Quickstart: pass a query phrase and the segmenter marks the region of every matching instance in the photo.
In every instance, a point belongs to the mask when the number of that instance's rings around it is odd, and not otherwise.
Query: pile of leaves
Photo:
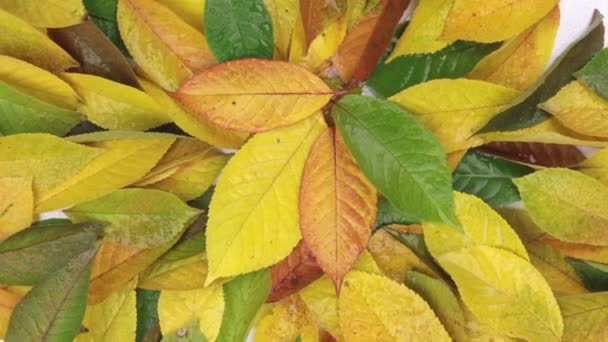
[[[597,12],[585,32],[549,64],[560,16],[558,0],[421,0],[408,12],[408,0],[0,0],[0,337],[8,341],[244,341],[252,331],[254,341],[470,341],[474,340],[603,341],[608,335],[608,291],[608,257],[608,59],[601,16]],[[68,218],[38,219],[47,212],[62,213]]]

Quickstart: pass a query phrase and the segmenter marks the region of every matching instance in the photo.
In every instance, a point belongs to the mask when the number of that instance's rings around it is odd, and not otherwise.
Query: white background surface
[[[555,44],[552,55],[551,60],[555,59],[573,40],[577,39],[582,32],[584,32],[591,20],[594,10],[597,9],[604,15],[604,24],[608,29],[608,0],[560,0],[560,7],[561,13],[560,20],[560,24],[557,35]],[[56,218],[66,218],[61,211],[46,213],[41,215],[39,219]],[[605,46],[608,46],[608,33],[605,37]],[[252,336],[249,336],[248,340],[252,341]],[[535,0],[527,0],[530,1],[537,1]]]

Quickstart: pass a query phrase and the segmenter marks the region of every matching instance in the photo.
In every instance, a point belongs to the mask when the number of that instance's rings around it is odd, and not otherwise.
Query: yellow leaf
[[[585,293],[589,292],[584,286],[573,267],[565,261],[563,256],[556,250],[539,242],[534,242],[526,245],[532,265],[541,273],[556,295],[575,294]]]
[[[448,40],[463,40],[483,42],[496,42],[510,38],[522,32],[544,17],[558,4],[558,0],[536,0],[532,1],[524,0],[454,0],[454,4],[447,17],[441,38]]]
[[[464,149],[448,153],[446,156],[446,162],[449,169],[452,172],[457,168],[459,164],[466,154],[469,148],[465,148],[467,149]],[[476,143],[471,145],[473,146],[477,144]]]
[[[405,280],[405,284],[423,298],[433,310],[454,341],[461,342],[470,341],[469,335],[466,329],[467,325],[466,317],[459,300],[447,284],[437,279],[435,279],[425,274],[414,271],[408,271]]]
[[[272,19],[272,28],[274,39],[274,43],[277,59],[281,59],[284,60],[288,58],[290,45],[292,36],[296,23],[296,19],[299,13],[299,0],[265,0],[265,4],[269,12]]]
[[[172,11],[183,19],[187,23],[191,26],[200,31],[203,32],[204,18],[205,0],[157,0],[157,2],[167,7]]]
[[[579,133],[599,137],[608,138],[608,102],[593,91],[578,81],[574,81],[561,89],[556,95],[545,102],[539,105],[540,108],[552,114],[565,126]]]
[[[307,67],[314,72],[319,73],[324,73],[331,66],[329,60],[336,52],[340,44],[345,38],[347,29],[345,17],[342,17],[337,20],[326,27],[321,34],[316,37],[311,43],[306,53],[297,62]]]
[[[159,319],[163,335],[168,336],[187,326],[193,320],[197,320],[202,331],[206,338],[210,341],[215,341],[219,333],[224,312],[224,296],[223,287],[220,282],[215,282],[207,287],[199,289],[184,291],[163,290],[160,296],[158,305]]]
[[[576,169],[589,176],[593,177],[607,186],[608,186],[608,148],[606,148],[596,153],[589,158],[585,160],[576,167]]]
[[[213,150],[199,159],[181,165],[173,174],[166,178],[157,182],[144,186],[147,188],[157,189],[172,193],[176,195],[184,201],[189,201],[202,195],[211,185],[228,161],[229,157],[217,151]]]
[[[417,340],[440,341],[450,341],[450,338],[440,322],[426,302],[410,289],[387,278],[380,276],[352,270],[346,277],[339,299],[340,327],[347,341],[408,341]]]
[[[333,282],[325,275],[300,291],[299,294],[307,306],[310,311],[314,314],[320,325],[339,341],[343,340],[339,324],[338,311],[338,299]],[[372,274],[384,275],[369,252],[364,251],[360,256],[353,268],[355,270]]]
[[[378,230],[371,238],[367,248],[384,274],[395,281],[402,282],[407,272],[413,269],[421,271],[429,275],[433,275],[435,273],[427,267],[410,249],[396,240],[388,233],[384,230]]]
[[[160,247],[145,249],[130,246],[106,240],[102,244],[93,263],[89,288],[88,303],[92,305],[98,304],[102,302],[116,291],[124,286],[169,249],[175,243],[177,239],[174,240]]]
[[[63,73],[63,78],[74,87],[79,95],[85,100],[85,104],[79,107],[79,111],[86,115],[90,121],[103,128],[117,130],[145,130],[162,125],[170,121],[164,110],[152,97],[137,89],[97,76],[73,73]]]
[[[41,100],[69,110],[75,110],[80,103],[80,99],[76,93],[65,81],[45,70],[23,61],[7,56],[0,55],[0,79],[15,88],[23,92],[33,96]]]
[[[431,253],[457,284],[462,300],[475,316],[476,320],[492,329],[496,333],[536,341],[559,341],[562,334],[563,324],[558,305],[548,285],[540,273],[524,259],[506,250],[482,245],[470,246],[466,248],[442,253],[434,247],[442,243],[431,235],[427,238],[435,241],[427,241]]]
[[[65,27],[75,25],[83,21],[86,15],[86,10],[81,0],[64,0],[60,1],[52,0],[3,0],[0,4],[1,8],[18,16],[35,26],[45,28],[54,28]]]
[[[143,79],[138,79],[146,93],[152,97],[163,109],[167,116],[179,126],[183,130],[187,133],[195,137],[212,145],[221,147],[234,148],[239,148],[250,135],[243,132],[230,131],[213,124],[201,117],[198,117],[191,113],[186,111],[179,105],[163,90],[154,84]]]
[[[165,6],[153,0],[119,0],[117,8],[117,20],[120,32],[127,48],[137,63],[152,80],[166,90],[175,91],[183,82],[191,77],[194,73],[211,65],[216,62],[202,33],[193,28]]]
[[[507,250],[528,261],[528,256],[522,243],[515,232],[504,219],[482,200],[474,196],[458,192],[454,192],[455,213],[463,229],[464,235],[446,224],[424,223],[424,232],[428,247],[436,253],[442,254],[476,245],[489,246]]]
[[[447,15],[455,0],[420,0],[414,11],[411,21],[403,34],[398,41],[393,51],[387,59],[386,63],[397,57],[403,55],[419,53],[431,53],[442,49],[450,44],[450,40],[439,39],[444,27],[444,22]]]
[[[175,139],[169,136],[143,135],[138,137],[96,141],[95,139],[87,142],[87,146],[103,149],[103,153],[89,163],[77,174],[57,186],[51,191],[37,198],[36,213],[45,212],[67,207],[100,197],[120,188],[130,185],[139,179],[154,166],[172,144]]]
[[[367,0],[347,0],[346,16],[347,22],[347,27],[349,28],[365,13],[366,5],[368,2]],[[368,1],[373,2],[375,1]]]
[[[479,62],[468,77],[474,79],[484,80],[522,91],[534,84],[543,72],[551,54],[560,19],[559,7],[556,7],[550,12],[539,23],[506,42],[500,48],[484,58]]]
[[[546,232],[566,242],[581,243],[602,246],[608,246],[608,238],[605,234],[608,230],[608,188],[598,181],[577,171],[556,168],[542,170],[521,178],[513,180],[518,188],[525,206],[535,223]]]
[[[290,63],[257,59],[244,59],[223,63],[205,70],[184,84],[173,96],[182,104],[191,111],[217,125],[225,128],[253,132],[258,132],[289,125],[307,118],[322,108],[329,101],[333,94],[330,88],[319,78],[302,67]]]
[[[122,341],[135,341],[137,320],[136,315],[136,294],[135,292],[136,278],[112,294],[101,303],[87,306],[84,319],[82,325],[86,327],[87,331],[78,335],[74,342]]]
[[[76,144],[49,134],[18,134],[0,137],[0,177],[33,177],[34,199],[43,197],[56,186],[77,174],[84,166],[100,154],[103,150]]]
[[[542,243],[550,246],[564,255],[574,258],[608,264],[608,246],[598,246],[583,244],[565,242],[549,236],[543,236],[541,240]]]
[[[559,297],[558,302],[561,309],[564,321],[564,332],[563,341],[574,341],[578,342],[591,341],[604,341],[608,335],[608,292],[601,292],[588,294]]]
[[[205,253],[199,253],[199,254],[170,263],[162,262],[158,261],[147,269],[140,277],[140,281],[137,287],[154,290],[189,290],[203,288],[204,283],[207,276],[208,267]]]
[[[22,296],[15,293],[7,289],[0,286],[0,339],[4,338],[7,330],[11,314],[14,308],[18,303],[21,299]]]
[[[33,207],[32,178],[24,178],[0,177],[0,241],[4,240],[10,236],[30,226],[33,219]]]
[[[496,114],[506,107],[520,94],[515,90],[483,81],[463,79],[441,79],[424,83],[408,88],[393,96],[389,100],[398,104],[418,117],[424,125],[428,127],[438,138],[447,153],[464,149],[472,145],[468,140]]]
[[[485,133],[475,136],[483,142],[503,141],[518,142],[530,142],[588,146],[603,147],[608,146],[608,141],[603,141],[597,138],[579,134],[568,129],[561,125],[556,119],[552,118],[531,127],[513,131]]]
[[[78,63],[68,54],[41,32],[33,27],[23,20],[8,13],[0,9],[0,42],[0,54],[14,57],[38,66],[52,72],[59,72],[74,67],[78,66]]]
[[[301,176],[305,161],[311,146],[326,126],[319,114],[315,116],[292,126],[256,135],[232,158],[224,169],[218,181],[209,209],[209,219],[206,232],[210,273],[207,284],[220,277],[226,277],[252,271],[275,264],[288,255],[301,238],[298,210],[298,196]]]
[[[173,193],[185,201],[193,199],[201,195],[208,189],[228,160],[228,157],[212,147],[200,141],[192,139],[179,139],[174,143],[172,147],[151,171],[134,185],[147,188],[157,189]]]
[[[329,127],[315,141],[307,158],[302,175],[299,200],[300,229],[304,240],[319,265],[332,280],[338,290],[346,273],[352,268],[361,252],[365,249],[371,235],[371,227],[375,221],[377,210],[377,195],[375,189],[363,174],[338,132]]]
[[[316,322],[312,314],[299,296],[295,294],[277,303],[270,306],[271,312],[260,319],[255,326],[255,342],[269,342],[292,341],[296,340],[305,330],[316,330]],[[317,335],[315,342],[320,341]]]

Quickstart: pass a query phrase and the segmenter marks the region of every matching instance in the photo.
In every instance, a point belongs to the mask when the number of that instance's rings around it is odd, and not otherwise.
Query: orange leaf
[[[333,58],[333,62],[337,72],[343,81],[353,84],[365,80],[370,75],[379,59],[390,43],[396,26],[398,23],[410,0],[382,0],[382,2],[370,13],[357,21],[348,33],[344,41],[342,42]]]
[[[301,66],[285,62],[256,59],[244,59],[223,63],[204,70],[184,84],[173,96],[176,100],[196,114],[221,127],[241,131],[258,132],[289,125],[302,120],[316,112],[328,103],[334,93],[322,80]]]
[[[310,44],[327,26],[341,15],[345,11],[346,5],[346,0],[300,0],[300,12],[304,30],[305,43],[304,46],[304,51],[307,51]]]
[[[585,156],[576,146],[556,144],[535,143],[519,142],[493,142],[478,148],[485,152],[528,164],[549,167],[567,167],[576,165],[585,160]]]
[[[323,271],[318,265],[313,254],[302,240],[287,257],[271,268],[271,278],[272,282],[270,294],[266,301],[269,303],[278,301],[296,292],[305,287],[323,275]]]
[[[332,280],[338,291],[345,275],[355,263],[360,253],[366,248],[371,235],[371,226],[375,221],[377,210],[377,195],[375,189],[364,176],[343,141],[334,128],[330,128],[320,135],[314,144],[306,162],[301,182],[300,197],[300,219],[303,238],[322,268]]]

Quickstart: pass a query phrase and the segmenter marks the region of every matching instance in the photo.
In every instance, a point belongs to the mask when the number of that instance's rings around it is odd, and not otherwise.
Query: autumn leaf
[[[18,134],[4,137],[0,137],[0,177],[33,177],[34,199],[43,196],[55,187],[76,174],[88,163],[100,154],[103,150],[76,144],[48,134]]]
[[[115,292],[109,297],[101,303],[87,306],[82,324],[86,328],[86,332],[78,335],[75,340],[77,342],[93,342],[107,339],[120,340],[134,340],[136,328],[136,308],[135,281],[131,281],[122,288]]]
[[[157,190],[149,189],[121,189],[113,192],[98,199],[83,203],[71,208],[65,212],[74,222],[95,221],[107,222],[106,233],[106,241],[142,248],[159,247],[171,241],[177,236],[200,214],[199,210],[189,207],[172,194]]]
[[[32,190],[32,178],[8,177],[0,177],[0,191],[4,196],[0,198],[0,241],[4,240],[10,236],[20,231],[25,228],[29,227],[33,219],[33,204],[34,200]]]
[[[99,29],[91,20],[85,20],[81,24],[58,29],[49,29],[48,32],[50,38],[74,57],[81,65],[77,68],[71,70],[76,72],[94,75],[98,76],[136,88],[142,88],[128,62],[118,49],[113,44]]]
[[[542,18],[559,3],[555,0],[543,0],[531,2],[518,0],[510,1],[506,3],[500,0],[478,1],[454,0],[454,4],[446,18],[445,25],[441,38],[448,40],[454,40],[458,39],[485,42],[492,42],[501,41],[516,35],[523,31]]]
[[[411,54],[415,54],[432,53],[440,50],[451,44],[453,41],[440,39],[446,17],[455,0],[421,0],[416,7],[407,28],[397,43],[391,55],[387,59],[388,63],[399,56]]]
[[[140,90],[97,76],[73,73],[65,73],[61,76],[72,85],[85,102],[79,109],[92,122],[104,128],[118,130],[146,130],[170,122],[162,107],[148,95]]]
[[[311,146],[326,126],[317,115],[298,124],[256,135],[230,160],[219,178],[209,209],[209,220],[206,233],[209,264],[209,274],[207,284],[220,277],[226,277],[266,267],[278,262],[288,255],[301,238],[297,198],[300,185],[300,180],[305,161]],[[258,239],[262,233],[267,238]]]
[[[329,101],[333,94],[330,88],[317,77],[303,68],[289,63],[251,59],[245,59],[226,63],[207,69],[188,81],[173,95],[176,100],[198,115],[221,127],[248,132],[258,132],[289,125],[302,120],[318,111]]]
[[[166,290],[161,292],[158,306],[161,329],[164,336],[167,336],[179,334],[180,329],[186,328],[189,322],[195,321],[198,325],[205,337],[210,341],[215,341],[219,333],[220,328],[225,309],[224,291],[221,283],[217,282],[205,288],[178,291],[174,290]]]
[[[202,32],[203,30],[204,18],[205,0],[156,0],[160,3],[167,7],[182,18],[186,22],[195,28]]]
[[[604,185],[608,186],[608,149],[603,149],[582,162],[576,166],[576,169],[587,175],[592,177],[598,180],[604,184]]]
[[[555,8],[536,24],[505,43],[502,47],[481,60],[469,75],[469,78],[483,80],[523,91],[535,83],[544,70],[552,51],[560,20],[559,6]]]
[[[300,222],[303,239],[315,257],[319,265],[332,280],[339,292],[344,277],[355,263],[359,254],[364,250],[371,235],[371,225],[375,222],[377,196],[375,190],[363,174],[347,148],[341,136],[333,129],[327,129],[316,140],[307,159],[302,176],[299,203]]]
[[[121,35],[127,48],[137,63],[150,78],[166,90],[173,91],[196,72],[214,64],[215,59],[207,45],[205,37],[198,31],[186,23],[179,17],[165,6],[153,0],[119,0],[117,10],[117,20]]]
[[[292,36],[296,23],[297,17],[299,13],[299,0],[265,0],[264,2],[272,20],[272,31],[274,39],[275,57],[282,60],[288,59]]]
[[[534,165],[550,167],[570,167],[580,163],[585,160],[585,156],[576,146],[560,144],[531,142],[515,142],[503,141],[505,142],[496,141],[482,146],[478,148],[480,151],[530,165]]]
[[[299,337],[304,341],[316,342],[319,341],[319,334],[316,321],[312,313],[307,309],[306,305],[298,295],[293,295],[269,307],[270,312],[259,319],[255,327],[255,341],[263,342],[267,341],[294,340]]]
[[[608,116],[608,100],[604,99],[585,86],[581,82],[574,81],[562,88],[556,95],[538,106],[550,113],[565,126],[579,133],[594,136],[608,138],[608,127],[605,123]]]
[[[323,270],[319,267],[313,254],[302,240],[285,259],[272,266],[271,271],[271,291],[269,296],[265,301],[269,303],[275,302],[291,295],[297,292],[311,283],[323,275]]]
[[[89,163],[75,175],[58,185],[44,195],[37,198],[35,211],[39,213],[63,208],[95,199],[136,182],[139,179],[155,165],[173,142],[174,138],[166,136],[147,134],[118,137],[105,133],[74,136],[70,140],[85,143],[90,147],[102,149],[103,153]]]
[[[296,23],[290,47],[289,62],[296,63],[302,65],[318,75],[328,77],[331,70],[331,57],[334,56],[345,37],[348,29],[345,15],[328,24],[325,28],[310,44],[306,50],[303,24],[301,17]]]
[[[428,339],[435,341],[450,341],[449,337],[442,325],[426,302],[411,290],[387,278],[362,272],[353,271],[349,273],[345,279],[344,286],[339,298],[340,322],[341,329],[348,341],[367,341],[371,340],[382,341]]]
[[[72,67],[78,66],[78,63],[68,54],[58,46],[44,34],[21,19],[1,9],[0,10],[0,30],[5,33],[0,37],[0,54],[14,57],[35,65],[52,72],[60,72]]]
[[[333,64],[338,74],[345,83],[355,84],[368,78],[382,53],[390,43],[393,32],[408,4],[410,0],[383,0],[372,12],[361,18],[352,26],[332,59]]]
[[[307,51],[313,40],[331,24],[345,13],[346,9],[346,0],[302,0],[299,7],[304,33],[304,46],[303,50]]]
[[[61,2],[61,6],[52,0],[35,1],[37,0],[7,0],[0,4],[1,8],[18,16],[35,26],[44,28],[53,27],[60,27],[71,26],[80,23],[84,18],[86,14],[85,8],[82,2],[77,0],[70,0]]]
[[[388,99],[399,105],[410,112],[416,115],[423,124],[428,127],[441,142],[446,152],[451,152],[463,149],[475,144],[469,141],[476,131],[482,127],[497,113],[508,107],[513,100],[518,96],[518,92],[509,88],[482,81],[464,79],[448,80],[439,79],[420,84],[406,89]]]
[[[573,341],[595,340],[603,338],[607,333],[606,310],[608,303],[608,298],[605,292],[559,297],[558,302],[564,318],[564,340]]]
[[[510,131],[529,127],[546,120],[549,115],[536,106],[549,99],[562,87],[571,82],[571,75],[583,66],[592,55],[602,48],[603,44],[604,27],[599,12],[596,12],[591,23],[585,32],[576,40],[569,45],[555,60],[529,89],[521,94],[508,108],[499,113],[486,125],[479,131],[484,133],[494,131]]]
[[[608,244],[604,234],[608,224],[608,189],[598,181],[577,171],[556,168],[539,171],[525,177],[514,180],[520,192],[526,208],[534,221],[541,229],[562,240],[575,243],[584,243],[599,246],[604,246]]]
[[[14,308],[21,299],[23,297],[16,293],[11,292],[10,289],[0,288],[0,338],[5,338],[6,330],[7,330],[10,317]]]

